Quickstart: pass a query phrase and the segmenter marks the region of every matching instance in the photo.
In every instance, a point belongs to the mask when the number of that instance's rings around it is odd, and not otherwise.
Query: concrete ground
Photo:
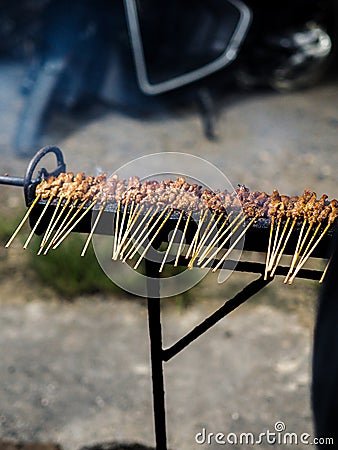
[[[4,439],[59,442],[66,450],[100,442],[127,441],[153,445],[152,410],[146,311],[144,302],[121,298],[83,297],[72,303],[61,302],[57,297],[45,298],[23,274],[19,284],[10,277],[0,279],[1,310],[0,315],[0,437]],[[61,147],[70,170],[94,173],[99,167],[109,172],[136,157],[154,152],[181,151],[204,157],[222,170],[234,185],[244,183],[253,189],[271,191],[276,187],[285,194],[301,193],[308,186],[317,192],[337,196],[337,173],[338,85],[334,80],[305,91],[287,94],[268,92],[244,93],[225,93],[218,123],[219,137],[218,142],[208,142],[202,134],[200,119],[194,110],[162,109],[161,114],[143,119],[122,115],[116,110],[100,106],[90,113],[75,116],[53,115],[43,143],[56,143]],[[169,445],[173,449],[221,448],[216,442],[198,444],[194,436],[205,429],[207,433],[233,433],[274,431],[275,422],[283,421],[288,432],[313,434],[310,400],[310,383],[313,312],[318,292],[315,283],[297,280],[293,287],[284,286],[281,279],[276,279],[268,288],[219,324],[165,366]],[[191,291],[193,301],[186,310],[181,311],[171,299],[164,302],[164,334],[166,344],[173,342],[221,304],[235,289],[245,285],[249,276],[238,277],[224,285],[218,285],[211,275]],[[17,92],[23,67],[11,62],[0,62],[0,136],[1,172],[22,175],[29,161],[14,157],[11,143],[16,118],[22,102]],[[19,209],[23,203],[21,189],[9,188],[1,208]],[[0,264],[6,264],[6,257],[1,253]],[[269,442],[263,442],[260,448],[270,448]],[[296,448],[309,448],[304,443]],[[238,444],[232,448],[246,448]]]

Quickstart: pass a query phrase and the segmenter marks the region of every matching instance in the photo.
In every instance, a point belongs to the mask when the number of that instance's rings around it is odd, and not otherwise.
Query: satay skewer
[[[217,269],[221,266],[232,251],[238,243],[243,237],[247,231],[258,217],[259,216],[256,216],[252,218],[249,223],[244,229],[222,257],[217,264],[212,270],[212,272],[216,272]]]
[[[192,213],[191,209],[188,214],[188,215],[183,232],[181,238],[177,253],[174,265],[174,267],[177,267],[179,258],[181,253],[185,238],[189,223]]]
[[[114,259],[114,256],[116,252],[117,241],[118,237],[118,230],[120,211],[121,202],[119,199],[117,206],[117,212],[115,216],[115,229],[113,246],[113,250],[112,259]]]
[[[322,284],[325,278],[329,267],[331,263],[332,257],[328,260],[328,261],[326,265],[322,275],[319,281],[320,284]]]
[[[273,233],[275,216],[272,216],[270,226],[269,241],[265,267],[264,280],[267,280],[268,276],[268,269],[270,265],[271,248]]]
[[[299,249],[301,242],[303,234],[307,221],[308,220],[304,219],[298,238],[295,250],[290,267],[285,279],[287,283],[287,281],[290,277],[294,269],[294,268],[299,256]]]
[[[128,199],[125,204],[124,204],[122,217],[119,229],[119,232],[116,244],[115,254],[114,254],[112,259],[117,260],[118,253],[118,249],[120,245],[120,242],[122,238],[123,229],[124,227],[126,215],[128,207]]]
[[[173,232],[169,243],[167,248],[163,259],[159,270],[160,274],[162,272],[163,268],[168,256],[173,243],[180,223],[184,213],[184,210],[182,210],[177,221],[175,228]]]
[[[125,223],[128,206],[130,195],[127,195],[125,203],[120,227],[118,239],[116,246],[115,254],[114,254],[112,259],[117,261],[121,242],[123,235],[123,231]]]
[[[217,213],[214,213],[211,219],[198,247],[196,250],[195,254],[193,255],[193,259],[197,259],[196,258],[207,241],[215,228],[221,219],[224,215],[224,213],[219,214],[215,222],[214,218],[215,220],[216,214]],[[210,229],[210,227],[213,220],[214,222],[214,223]],[[232,215],[231,214],[234,212],[230,212],[228,217]]]
[[[204,223],[209,212],[209,209],[206,209],[204,212],[201,223],[200,222],[199,229],[192,252],[191,251],[191,256],[195,253],[199,244],[199,239],[202,239],[201,235],[201,231]]]
[[[322,225],[321,221],[317,226],[314,232],[311,237],[311,238],[306,247],[303,254],[300,259],[299,258],[298,264],[295,270],[297,270],[298,265],[302,263],[303,260],[310,248],[312,243],[317,235]],[[284,283],[285,284],[288,282],[289,278],[286,278],[285,276]]]
[[[144,227],[142,231],[138,234],[139,231],[153,210],[153,207],[150,207],[139,223],[128,241],[124,247],[124,250],[128,248],[130,244],[132,244],[131,248],[130,248],[125,257],[123,257],[122,261],[125,262],[129,257],[132,253],[137,244],[146,231],[150,224],[152,220],[156,215],[159,209],[159,207],[158,206],[153,214],[153,215],[148,222]],[[136,238],[134,243],[133,240],[134,238]]]
[[[278,220],[278,221],[275,233],[273,247],[271,252],[269,264],[268,269],[269,272],[271,269],[271,265],[273,264],[274,256],[274,255],[276,251],[277,243],[279,235],[281,223],[282,218],[280,217]]]
[[[299,250],[299,254],[300,254],[306,242],[313,227],[314,223],[312,222],[310,223],[303,240],[300,246]]]
[[[63,220],[60,226],[53,237],[53,244],[59,239],[62,237],[62,236],[73,222],[81,211],[87,202],[87,200],[83,201],[77,209],[76,207],[80,199],[76,199],[71,205],[69,210]],[[73,211],[75,208],[75,213],[71,216],[68,222],[67,221],[67,220]]]
[[[114,239],[114,245],[115,249],[112,255],[112,258],[113,260],[117,260],[119,251],[120,241],[122,239],[122,235],[124,226],[127,209],[127,205],[126,203],[123,207],[123,211],[120,225],[119,226],[118,234],[116,235],[116,239]]]
[[[315,238],[319,231],[322,226],[322,225],[321,221],[317,226],[309,242],[308,243],[306,248],[302,256],[298,262],[298,264],[295,270],[296,271],[298,267],[306,256]],[[289,278],[285,278],[284,280],[284,284],[288,283]]]
[[[289,278],[288,283],[288,284],[292,284],[296,276],[299,271],[303,266],[311,255],[320,242],[327,232],[331,226],[331,223],[329,222],[321,234],[308,252],[306,256],[304,256],[303,260],[299,263],[291,277]]]
[[[122,260],[124,263],[128,258],[131,260],[137,251],[137,247],[139,243],[149,229],[150,225],[156,216],[160,209],[158,205],[154,212],[152,207],[148,210],[136,228],[125,247],[126,249],[131,243],[131,246],[127,254]],[[140,232],[141,227],[143,227]],[[148,220],[146,224],[146,220]]]
[[[165,206],[164,208],[150,228],[147,231],[147,226],[145,229],[146,232],[141,241],[139,241],[137,246],[129,257],[129,259],[132,259],[142,246],[143,244],[153,231],[165,214],[169,207]],[[158,230],[162,228],[164,224],[160,224]],[[158,233],[156,230],[156,236]]]
[[[305,251],[301,257],[301,254],[302,250],[307,240],[311,230],[313,226],[313,222],[311,222],[308,228],[300,246],[298,252],[298,254],[297,261],[299,257],[299,262],[306,253]]]
[[[41,194],[37,196],[36,197],[25,214],[21,221],[8,241],[5,246],[5,248],[8,248],[11,244],[17,235],[20,231],[27,220],[30,214],[34,207],[38,202],[40,200]]]
[[[134,217],[134,213],[136,214],[136,213],[138,209],[139,205],[137,203],[136,208],[135,206],[135,202],[134,199],[131,203],[131,206],[129,212],[127,224],[126,229],[128,229]],[[135,208],[135,212],[134,210],[134,206]],[[123,236],[124,238],[124,235]]]
[[[218,253],[224,246],[241,225],[246,221],[245,217],[242,217],[238,222],[238,218],[242,215],[242,211],[230,224],[214,242],[211,247],[209,243],[209,245],[205,252],[201,256],[196,263],[202,267],[200,268],[205,268],[209,264],[212,259],[216,257]],[[223,238],[224,236],[225,238],[214,252],[205,263],[201,265],[202,261],[204,260],[213,249]],[[235,225],[236,221],[238,223]]]
[[[271,259],[269,272],[270,271],[272,275],[272,273],[275,263],[278,259],[278,253],[283,243],[283,240],[289,223],[291,218],[289,217],[288,217],[285,223],[277,245],[275,251],[272,256]],[[279,262],[278,260],[277,264],[278,266],[278,262]]]
[[[73,230],[84,217],[84,216],[88,214],[93,207],[94,207],[97,202],[97,200],[95,200],[91,202],[91,203],[78,219],[75,222],[71,227],[67,229],[67,230],[57,242],[56,242],[52,248],[55,249],[60,245]]]
[[[51,231],[56,215],[61,204],[63,199],[63,197],[60,197],[49,224],[45,232],[41,242],[39,251],[38,251],[37,255],[39,255],[42,253],[43,249],[48,241]]]
[[[281,259],[287,244],[290,238],[295,225],[296,225],[297,219],[294,219],[292,223],[291,224],[289,231],[285,239],[279,254],[277,257],[275,264],[270,273],[270,276],[273,277]],[[287,226],[290,220],[290,217],[289,217],[285,225],[285,233],[287,228]]]
[[[200,232],[201,227],[205,219],[208,209],[204,210],[206,211],[201,210],[200,215],[200,216],[197,228],[191,243],[189,247],[185,256],[186,259],[188,259],[190,255],[190,253],[192,253],[196,247],[196,242],[198,241],[198,237]]]
[[[116,256],[121,258],[123,248],[125,243],[132,228],[136,222],[139,216],[138,211],[140,206],[138,203],[135,207],[135,202],[133,201],[130,208],[129,215],[127,223],[126,228],[122,236],[119,244],[116,250]],[[141,211],[143,208],[142,206]]]
[[[142,260],[145,256],[152,244],[155,239],[167,221],[170,217],[173,211],[171,209],[156,231],[145,248],[143,252],[136,263],[134,267],[135,271],[137,269]],[[165,212],[168,208],[169,207],[164,207],[166,208],[162,211]]]
[[[58,229],[57,230],[54,235],[50,240],[43,254],[43,255],[47,255],[48,252],[52,246],[55,242],[59,233],[64,225],[72,210],[73,209],[69,209],[68,213],[67,213]],[[56,226],[61,219],[63,214],[68,206],[71,200],[71,197],[68,197],[66,202],[62,208],[50,231],[49,237],[49,239]],[[78,200],[76,200],[72,206],[71,207],[71,208],[75,207]]]
[[[128,242],[126,242],[134,227],[136,225],[139,218],[144,208],[144,205],[140,206],[139,203],[136,207],[130,222],[128,225],[126,232],[122,240],[121,247],[119,250],[120,259],[123,260],[123,256],[125,251],[128,246]]]
[[[310,241],[308,242],[307,246],[302,255],[299,261],[299,264],[303,260],[312,244],[316,236],[320,230],[321,226],[322,228],[322,223],[319,223],[316,228],[314,232],[311,237]]]
[[[200,241],[189,262],[188,267],[188,268],[192,268],[195,260],[203,247],[204,244],[208,238],[209,234],[209,230],[216,216],[216,212],[214,212],[208,223],[208,224],[202,236],[201,237]],[[222,215],[221,213],[216,221],[216,226],[220,218],[220,216],[223,216],[223,212]]]
[[[28,246],[37,228],[46,212],[49,206],[53,199],[53,196],[50,196],[43,209],[40,215],[31,231],[26,241],[23,246],[23,247],[25,250]]]
[[[87,249],[92,238],[96,228],[98,224],[102,214],[105,208],[106,204],[105,201],[101,206],[90,232],[87,238],[84,246],[81,253],[81,257],[85,256]]]
[[[238,220],[242,215],[241,211],[235,218],[228,226],[224,231],[223,228],[228,224],[231,217],[233,213],[233,211],[231,211],[227,217],[226,217],[216,234],[207,245],[201,255],[198,259],[197,263],[199,266],[202,262],[208,255],[217,244],[228,232],[231,228]]]

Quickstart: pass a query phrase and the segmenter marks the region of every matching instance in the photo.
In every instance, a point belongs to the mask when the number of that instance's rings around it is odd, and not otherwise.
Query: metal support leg
[[[151,364],[152,376],[153,402],[154,421],[156,442],[156,450],[167,450],[166,428],[165,399],[163,371],[163,359],[162,336],[161,316],[160,293],[159,264],[146,260],[146,268],[148,296],[147,300],[148,304],[148,318],[150,345]]]

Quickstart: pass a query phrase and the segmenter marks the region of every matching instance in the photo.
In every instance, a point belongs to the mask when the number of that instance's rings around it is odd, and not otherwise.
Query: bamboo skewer
[[[269,271],[271,270],[271,266],[273,262],[274,255],[276,250],[277,242],[278,240],[281,223],[281,218],[279,218],[278,223],[276,229],[273,246],[272,251],[270,257],[269,265],[268,270]]]
[[[235,226],[234,225],[235,221],[236,223],[236,217],[233,222],[218,236],[216,235],[213,240],[207,247],[199,258],[197,262],[197,265],[201,265],[204,259],[206,259],[209,254],[225,236],[227,236],[226,237],[215,251],[209,258],[207,262],[208,263],[215,257],[220,250],[231,237],[232,235],[245,220],[245,218],[242,218],[240,222]],[[230,229],[234,226],[232,230]]]
[[[301,264],[304,258],[307,254],[314,240],[320,229],[322,225],[323,224],[319,223],[314,232],[309,242],[308,243],[306,248],[303,253],[302,257],[301,257],[295,270],[297,270],[299,264]],[[284,280],[284,284],[286,284],[288,282],[289,278],[285,278]]]
[[[122,261],[125,262],[129,257],[133,251],[136,245],[144,234],[149,226],[152,220],[156,215],[158,211],[159,208],[157,207],[153,215],[148,222],[144,227],[141,233],[137,234],[139,230],[142,226],[154,208],[152,206],[146,213],[139,224],[136,228],[129,240],[126,244],[124,248],[126,250],[129,246],[131,242],[133,244],[132,245],[125,257],[123,257]],[[132,242],[135,237],[136,237],[135,242]]]
[[[300,258],[299,263],[303,260],[312,244],[322,225],[322,223],[319,223],[316,228],[306,248],[303,253],[302,257]]]
[[[137,204],[134,211],[134,202],[133,200],[129,213],[129,215],[125,231],[122,236],[118,246],[116,250],[116,259],[120,256],[121,258],[121,251],[126,240],[135,222],[134,223],[136,217],[136,221],[139,216],[138,212],[139,206]]]
[[[268,274],[268,269],[270,265],[270,261],[271,249],[272,240],[274,224],[274,215],[271,220],[269,238],[268,249],[267,253],[265,269],[264,278],[264,280],[267,280]]]
[[[205,268],[217,255],[219,252],[229,240],[232,236],[237,230],[244,222],[245,221],[245,217],[243,217],[235,226],[230,232],[227,237],[223,240],[219,247],[216,250],[209,258],[205,263],[201,265],[201,268]],[[223,233],[223,236],[230,229],[233,224],[234,220],[227,228]],[[219,242],[218,238],[215,244],[215,245]]]
[[[124,262],[129,258],[130,259],[132,258],[137,251],[137,250],[134,252],[135,247],[146,232],[151,222],[156,215],[159,209],[159,207],[157,207],[154,213],[150,218],[148,222],[145,225],[142,231],[138,234],[137,234],[139,230],[147,219],[153,209],[153,207],[151,207],[146,213],[137,227],[134,232],[125,246],[125,249],[127,249],[131,243],[132,245],[125,257],[121,260]],[[134,237],[135,238],[135,242],[133,242]]]
[[[144,235],[142,239],[140,242],[139,241],[137,246],[129,257],[131,260],[141,247],[148,237],[152,232],[160,221],[168,209],[168,206],[165,206],[165,207],[162,211],[159,216],[156,220],[152,225],[148,231],[147,230],[147,226],[144,231],[146,231],[145,236]],[[158,234],[156,231],[156,235]],[[151,222],[150,220],[149,223]]]
[[[173,232],[165,254],[160,267],[159,272],[161,273],[162,271],[167,258],[170,250],[174,241],[178,228],[184,213],[184,211],[182,210],[177,221],[175,228]]]
[[[294,280],[296,276],[299,271],[303,266],[311,255],[312,253],[325,235],[331,226],[331,223],[328,223],[322,233],[318,238],[306,255],[305,257],[303,254],[303,260],[299,262],[299,263],[294,272],[292,276],[289,278],[288,283],[291,284]]]
[[[174,267],[177,267],[178,263],[179,257],[180,256],[184,241],[188,226],[192,213],[192,211],[189,211],[187,219],[180,242],[176,257],[174,265]]]
[[[52,228],[54,223],[54,218],[55,220],[56,215],[61,204],[63,199],[63,197],[60,197],[49,224],[45,232],[42,240],[40,246],[39,250],[37,254],[38,255],[40,255],[42,253],[43,249],[48,241],[50,235],[53,230]]]
[[[200,218],[198,224],[197,229],[191,243],[185,256],[187,260],[189,258],[191,251],[192,253],[194,248],[195,249],[196,242],[198,239],[199,232],[206,215],[208,211],[209,210],[205,210],[203,213],[203,209],[200,213]]]
[[[300,257],[302,250],[306,242],[310,232],[313,226],[313,222],[311,222],[302,241],[299,247],[296,260],[297,263],[297,260],[301,261],[302,259],[302,257]],[[306,252],[303,253],[306,254]],[[308,246],[307,248],[309,248]]]
[[[62,236],[54,245],[52,248],[55,249],[60,245],[73,230],[77,225],[84,217],[95,205],[98,202],[94,200],[82,214],[75,222]]]
[[[194,262],[207,239],[209,235],[209,233],[208,233],[212,223],[214,220],[216,215],[215,211],[209,221],[207,226],[196,249],[193,254],[189,262],[188,267],[188,268],[192,268]],[[223,216],[223,212],[219,217],[218,219],[220,219],[221,216]],[[217,220],[216,223],[217,225]]]
[[[297,220],[295,219],[294,219],[291,225],[288,233],[284,241],[284,243],[280,252],[276,260],[276,262],[270,274],[271,277],[273,277],[281,259],[285,249],[290,237]],[[290,219],[289,217],[288,219]],[[286,224],[287,226],[287,223]]]
[[[114,260],[118,259],[117,258],[117,251],[120,245],[120,242],[122,238],[122,235],[125,222],[126,215],[128,207],[128,199],[127,202],[124,206],[122,218],[119,231],[118,239],[117,241],[115,254],[113,257]]]
[[[82,172],[76,175],[71,172],[53,176],[41,181],[35,190],[38,194],[5,246],[9,247],[31,214],[31,220],[32,229],[24,244],[24,249],[28,247],[34,234],[41,229],[45,230],[38,249],[38,256],[42,253],[47,254],[50,248],[56,249],[98,201],[101,192],[104,196],[94,218],[92,227],[82,249],[81,256],[85,255],[103,213],[108,203],[114,204],[115,215],[110,232],[113,236],[112,259],[125,261],[133,258],[137,252],[140,257],[135,265],[136,269],[154,241],[160,241],[159,230],[169,228],[165,224],[174,211],[176,219],[171,227],[172,235],[166,239],[168,243],[162,261],[159,265],[161,273],[170,256],[174,261],[174,266],[178,265],[182,253],[187,260],[185,264],[190,269],[196,265],[203,268],[212,265],[214,271],[227,265],[223,263],[255,220],[260,217],[265,220],[257,222],[257,236],[269,234],[264,273],[264,278],[273,277],[285,252],[289,254],[292,232],[295,245],[284,282],[291,284],[301,269],[310,257],[323,238],[329,228],[338,217],[338,201],[334,199],[329,202],[325,193],[318,199],[316,193],[306,189],[303,195],[291,197],[279,195],[276,189],[271,196],[263,192],[250,192],[246,186],[240,185],[236,192],[247,215],[235,213],[233,193],[226,191],[219,197],[217,191],[201,192],[201,186],[184,184],[187,195],[183,193],[182,202],[178,199],[173,200],[173,193],[168,194],[172,185],[175,189],[185,183],[184,179],[179,179],[175,182],[170,181],[160,184],[155,180],[150,183],[151,188],[146,184],[138,183],[135,193],[138,203],[134,200],[129,205],[128,182],[124,179],[119,180],[115,177],[108,181],[105,175],[96,177],[86,177]],[[157,208],[148,203],[148,193],[151,189],[158,197]],[[221,213],[218,204],[230,204],[232,211],[225,219],[226,213]],[[183,229],[184,212],[181,208],[191,202],[192,206]],[[110,182],[116,187],[116,192],[105,197]],[[319,280],[321,284],[326,275],[330,262],[328,261]],[[38,214],[30,213],[39,200],[40,204]],[[142,204],[147,205],[150,209],[141,216]],[[270,227],[261,232],[258,230],[266,224],[270,218]],[[193,198],[195,194],[202,202],[198,206]],[[191,217],[196,217],[195,225],[191,224]],[[250,218],[251,211],[255,211],[256,216]],[[231,213],[236,218],[232,221],[229,220]],[[116,198],[123,198],[124,205]],[[167,205],[168,198],[174,201]],[[82,223],[76,229],[83,229]],[[251,238],[256,239],[254,231]],[[250,238],[249,249],[252,243]]]
[[[277,266],[279,261],[278,258],[278,253],[283,242],[283,239],[285,235],[288,225],[290,221],[290,217],[288,217],[285,223],[280,237],[278,241],[278,244],[272,256],[270,264],[270,269],[271,275],[275,264],[275,261],[278,260],[277,264]]]
[[[299,257],[300,255],[302,250],[308,238],[310,232],[313,226],[313,222],[310,223],[303,240],[300,246],[299,251]]]
[[[117,260],[118,256],[118,251],[122,237],[123,228],[124,226],[127,209],[128,207],[126,203],[124,206],[121,222],[119,228],[117,237],[116,242],[115,251],[112,256],[113,261],[114,260]]]
[[[98,213],[91,230],[88,236],[82,251],[81,253],[81,257],[85,256],[86,251],[93,236],[95,230],[97,226],[101,216],[105,208],[106,204],[107,203],[103,203]]]
[[[113,250],[112,259],[114,259],[114,256],[116,252],[117,241],[118,237],[118,228],[120,212],[121,201],[119,199],[117,207],[117,212],[115,216],[115,230],[113,246]]]
[[[27,248],[37,228],[46,212],[49,206],[53,199],[53,196],[50,196],[43,209],[39,217],[31,231],[23,247],[25,249]]]
[[[41,195],[38,195],[34,200],[33,202],[27,211],[19,224],[12,235],[8,241],[5,246],[5,248],[8,248],[11,244],[19,232],[22,228],[24,224],[25,223],[34,207],[40,199]]]
[[[214,213],[213,216],[210,221],[208,227],[211,229],[206,229],[207,234],[205,233],[193,257],[193,259],[196,259],[202,248],[209,238],[215,228],[221,219],[224,215],[224,213],[221,213],[216,220],[211,228],[210,228],[211,224],[215,217],[216,213]],[[230,217],[232,213],[231,211],[228,217]]]
[[[113,255],[113,259],[116,260],[118,259],[119,249],[120,249],[122,237],[124,236],[123,231],[124,226],[126,217],[127,209],[128,211],[128,206],[130,195],[127,195],[122,218],[121,225],[120,227],[118,240],[116,248],[115,255]],[[131,210],[129,213],[129,217],[127,223],[126,230],[128,226],[128,222],[130,221]]]
[[[153,242],[171,215],[172,214],[172,210],[170,210],[168,214],[163,221],[152,237],[139,258],[134,267],[135,271],[137,269],[139,265],[151,246]],[[164,207],[166,208],[162,211],[165,212],[168,208],[169,207]]]
[[[119,251],[121,261],[122,259],[123,261],[123,256],[125,251],[128,246],[128,242],[126,243],[128,237],[136,224],[138,220],[140,215],[144,209],[144,205],[142,205],[139,209],[139,205],[137,205],[133,214],[133,216],[129,223],[128,222],[128,227],[126,231],[125,235],[122,240],[121,247]]]
[[[322,284],[325,278],[329,267],[332,259],[332,256],[328,261],[326,265],[322,275],[319,281],[320,284]]]
[[[247,231],[252,225],[257,218],[259,216],[254,216],[249,223],[240,234],[238,237],[229,248],[225,254],[222,257],[217,264],[212,270],[212,272],[216,272],[216,270],[220,267],[237,244],[243,237]]]
[[[55,232],[54,236],[49,242],[43,254],[44,255],[46,255],[56,240],[57,237],[65,222],[69,216],[72,210],[75,206],[77,202],[77,200],[76,200],[73,206],[69,210],[61,224],[57,231]],[[49,235],[48,239],[49,239],[56,226],[61,219],[64,212],[69,204],[71,200],[71,199],[69,196],[66,202],[62,208],[49,233]]]
[[[296,247],[292,260],[289,270],[287,276],[286,274],[285,282],[287,282],[290,277],[292,273],[299,256],[299,249],[302,237],[306,223],[306,219],[304,219],[300,232],[296,246]]]
[[[197,262],[199,266],[202,262],[208,255],[212,250],[218,243],[228,232],[231,228],[238,220],[241,216],[242,212],[238,214],[235,218],[228,226],[224,231],[223,229],[228,222],[233,212],[231,212],[226,218],[219,229],[216,234],[208,244],[199,258]]]
[[[66,232],[69,227],[73,222],[77,216],[81,211],[87,202],[87,200],[86,200],[80,204],[79,208],[76,208],[77,204],[79,200],[77,198],[72,205],[71,205],[69,210],[65,217],[64,218],[59,228],[55,234],[53,238],[53,244]],[[74,214],[70,217],[68,223],[66,223],[71,213],[75,208],[75,210]]]
[[[138,209],[139,205],[138,203],[136,206],[136,208],[135,205],[135,201],[133,200],[131,204],[131,205],[128,218],[126,229],[128,229]],[[134,206],[135,207],[135,210],[134,212]],[[124,235],[123,236],[124,238]]]
[[[199,242],[198,242],[201,232],[202,228],[206,218],[209,211],[210,210],[206,209],[203,215],[202,220],[200,224],[199,229],[195,242],[193,249],[191,253],[191,257],[196,251],[198,246],[199,246]],[[201,238],[202,240],[202,237]]]

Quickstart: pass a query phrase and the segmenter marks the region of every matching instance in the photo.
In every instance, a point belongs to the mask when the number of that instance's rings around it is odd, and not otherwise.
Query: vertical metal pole
[[[147,300],[148,304],[148,318],[150,345],[151,364],[152,376],[153,402],[154,424],[155,428],[156,446],[156,450],[167,450],[166,426],[165,399],[163,372],[163,359],[162,336],[161,316],[160,293],[159,265],[153,261],[145,260],[146,267],[147,285],[148,296]]]

